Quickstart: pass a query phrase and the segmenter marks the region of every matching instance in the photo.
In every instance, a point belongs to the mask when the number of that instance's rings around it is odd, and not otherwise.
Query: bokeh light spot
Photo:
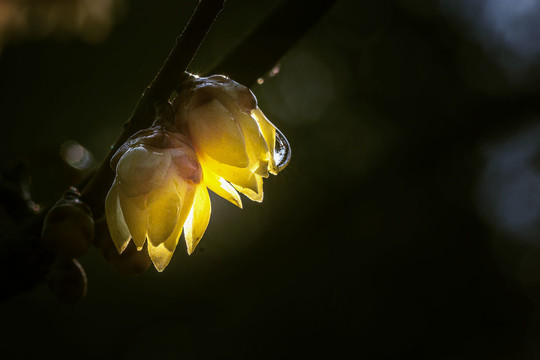
[[[80,170],[84,170],[89,168],[94,162],[92,154],[84,147],[78,143],[74,141],[67,141],[63,143],[60,149],[60,154],[63,160],[70,166],[76,169]]]
[[[485,146],[482,151],[485,161],[485,165],[478,184],[478,204],[481,215],[497,230],[519,240],[540,243],[540,168],[538,164],[538,156],[540,152],[540,121],[523,128],[501,140]]]
[[[463,19],[473,31],[476,37],[488,52],[497,59],[510,76],[517,78],[529,69],[537,60],[540,55],[540,43],[538,39],[540,35],[540,0],[480,0],[476,1],[462,0],[455,1],[447,0],[441,0],[442,5],[450,12]]]

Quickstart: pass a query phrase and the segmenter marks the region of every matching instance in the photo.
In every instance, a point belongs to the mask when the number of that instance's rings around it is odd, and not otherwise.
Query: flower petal
[[[257,121],[249,115],[241,111],[235,112],[235,117],[242,130],[245,139],[246,147],[249,159],[249,166],[251,170],[264,177],[268,177],[269,162],[271,158],[268,146],[265,139],[262,134]]]
[[[179,219],[181,206],[183,201],[180,199],[174,179],[170,176],[161,187],[152,190],[148,196],[146,213],[147,233],[149,242],[156,246],[166,241],[173,231]]]
[[[124,251],[128,244],[130,239],[130,233],[127,225],[124,219],[120,205],[116,180],[108,193],[105,202],[105,210],[109,231],[114,244],[120,255]]]
[[[206,186],[202,185],[197,188],[194,199],[193,205],[184,225],[184,235],[188,254],[191,255],[204,234],[209,222],[211,213],[211,203]]]
[[[233,185],[241,186],[239,187],[249,189],[255,192],[258,192],[257,175],[253,171],[248,168],[242,168],[231,166],[217,162],[217,161],[209,157],[201,156],[199,160],[203,168],[207,168]]]
[[[182,202],[179,215],[178,223],[180,227],[180,233],[183,226],[189,214],[192,207],[197,186],[187,181],[185,181],[181,178],[175,178],[175,182],[178,194]]]
[[[151,259],[155,267],[158,272],[162,272],[166,267],[169,263],[174,253],[176,247],[178,243],[178,239],[180,235],[176,236],[176,232],[173,232],[169,238],[165,241],[156,246],[149,241],[148,244],[148,252]],[[182,226],[179,226],[180,231],[181,233]]]
[[[213,172],[209,169],[203,167],[204,179],[204,184],[212,191],[219,196],[229,201],[242,209],[242,202],[240,196],[231,184],[224,179]]]
[[[266,117],[258,107],[252,110],[251,116],[257,121],[261,132],[267,144],[269,151],[270,155],[269,172],[275,175],[279,172],[275,163],[274,157],[276,137],[276,128]]]
[[[220,162],[233,166],[244,167],[248,165],[249,160],[243,135],[233,116],[218,100],[215,99],[203,105],[197,106],[188,110],[188,125],[190,137],[198,152],[202,152]]]
[[[256,189],[242,187],[241,185],[236,184],[232,184],[236,190],[248,197],[250,200],[258,202],[262,202],[263,200],[263,179],[262,177],[255,174],[253,174],[253,180],[254,178],[256,185]]]
[[[146,224],[146,207],[147,195],[141,195],[134,197],[130,197],[124,194],[121,184],[119,187],[119,199],[123,215],[132,239],[138,250],[141,250],[146,240],[147,233]]]
[[[148,253],[157,271],[162,272],[170,262],[178,243],[185,222],[193,202],[194,194],[193,187],[188,184],[183,185],[174,181],[180,198],[184,199],[184,203],[181,208],[179,218],[173,230],[167,239],[158,245],[154,245],[152,241],[148,241]]]
[[[161,186],[170,164],[171,160],[171,156],[166,152],[157,152],[138,146],[127,151],[120,159],[116,168],[118,179],[124,193],[131,197],[146,194],[156,187]]]

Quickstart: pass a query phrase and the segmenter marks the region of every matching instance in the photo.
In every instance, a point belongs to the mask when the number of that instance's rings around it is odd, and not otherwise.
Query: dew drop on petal
[[[288,141],[284,135],[282,134],[280,130],[276,128],[276,136],[274,154],[274,159],[276,167],[278,172],[282,170],[286,167],[290,160],[291,156],[291,149]]]

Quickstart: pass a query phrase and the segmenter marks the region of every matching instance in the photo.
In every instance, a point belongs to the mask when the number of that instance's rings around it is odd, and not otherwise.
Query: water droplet
[[[264,83],[264,79],[262,77],[257,79],[257,84],[260,85]]]
[[[289,162],[291,158],[291,149],[288,141],[284,135],[282,134],[280,130],[276,128],[276,140],[274,152],[274,159],[278,172],[285,168]]]

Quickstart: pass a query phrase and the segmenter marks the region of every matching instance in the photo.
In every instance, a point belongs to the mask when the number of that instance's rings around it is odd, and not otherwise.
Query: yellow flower
[[[168,265],[176,247],[183,229],[188,251],[191,254],[202,237],[209,222],[211,207],[207,189],[202,182],[203,173],[196,155],[188,139],[181,134],[169,130],[162,126],[155,126],[149,129],[138,132],[119,149],[112,159],[111,165],[116,171],[116,177],[106,199],[106,215],[110,233],[118,252],[123,253],[131,238],[139,251],[148,239],[148,252],[157,270],[162,271]]]
[[[123,145],[112,158],[111,165],[116,170],[116,177],[106,199],[106,217],[112,239],[119,253],[123,252],[131,239],[140,252],[147,240],[149,255],[157,270],[162,271],[169,263],[180,238],[183,227],[188,253],[192,253],[205,232],[210,218],[211,206],[207,188],[242,208],[239,192],[259,203],[263,198],[263,178],[276,174],[287,165],[290,157],[290,149],[284,136],[264,115],[257,105],[256,99],[249,89],[223,76],[218,75],[205,78],[191,78],[182,92],[175,99],[175,125],[154,126],[149,129],[138,132]]]
[[[182,91],[175,100],[176,116],[176,126],[184,131],[189,137],[194,147],[204,172],[204,182],[212,191],[240,207],[242,204],[238,191],[254,201],[261,202],[263,198],[263,179],[272,174],[276,174],[287,165],[290,157],[290,150],[286,139],[266,117],[258,107],[256,98],[249,89],[222,75],[214,75],[209,77],[192,77],[186,85],[186,90]]]

